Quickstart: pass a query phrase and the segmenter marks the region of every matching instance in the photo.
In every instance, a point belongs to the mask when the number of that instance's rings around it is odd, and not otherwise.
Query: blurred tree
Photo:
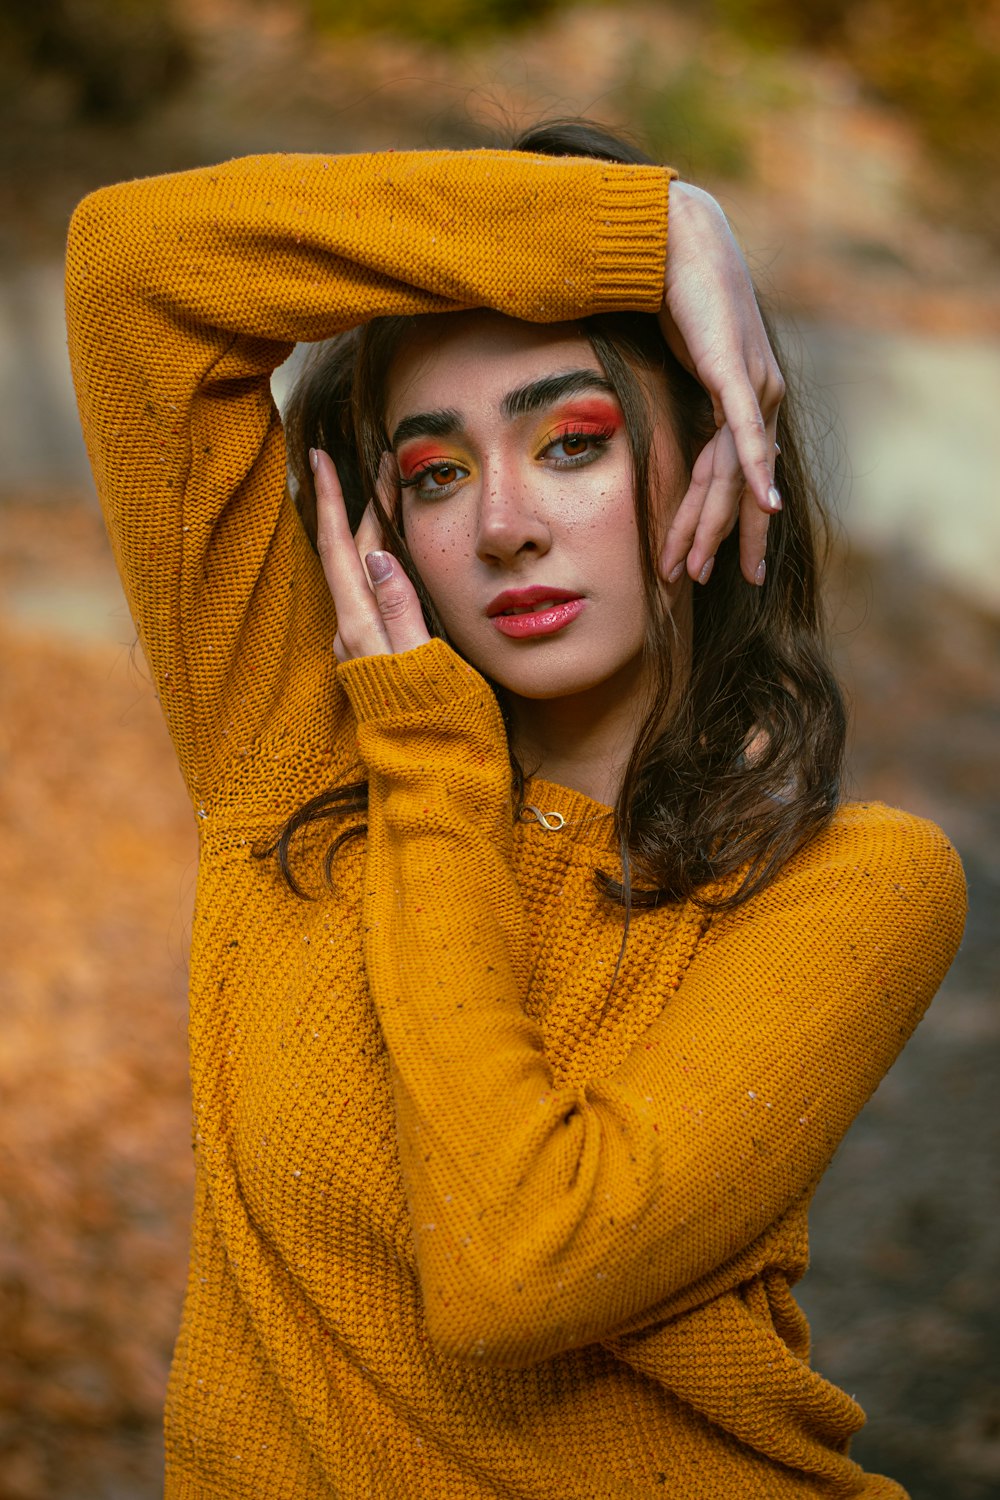
[[[1000,60],[1000,4],[995,0],[812,0],[805,6],[798,0],[715,0],[715,11],[722,23],[764,48],[796,46],[821,50],[845,60],[868,88],[881,99],[902,109],[916,124],[938,160],[956,178],[956,203],[968,218],[1000,244]]]
[[[637,49],[622,84],[612,96],[621,99],[622,113],[631,120],[654,159],[668,160],[689,178],[740,180],[751,166],[743,106],[735,94],[732,80],[713,70],[709,61],[691,57],[672,70],[663,68],[662,60]]]
[[[322,29],[355,32],[386,31],[441,45],[457,45],[489,33],[502,31],[537,22],[556,9],[566,5],[569,0],[421,0],[420,4],[405,3],[401,0],[306,0],[307,9],[314,23]]]
[[[76,119],[120,123],[136,119],[187,76],[192,62],[190,50],[166,0],[5,0],[0,11],[0,50],[8,107],[40,77],[55,76],[68,84],[70,114]]]

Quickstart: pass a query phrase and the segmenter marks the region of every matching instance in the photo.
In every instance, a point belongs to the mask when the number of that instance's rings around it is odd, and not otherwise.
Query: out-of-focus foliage
[[[701,60],[690,59],[671,73],[651,65],[643,55],[637,53],[621,92],[628,114],[654,158],[669,161],[691,178],[732,179],[743,177],[751,164],[743,113],[732,95],[732,83]]]
[[[159,1433],[167,1364],[178,1324],[192,1186],[189,1091],[186,1077],[183,939],[169,930],[183,925],[189,906],[180,904],[193,851],[190,821],[169,740],[140,662],[129,664],[130,621],[112,587],[107,544],[94,502],[19,503],[6,494],[0,502],[0,964],[0,1100],[0,1500],[141,1500],[163,1494]],[[11,603],[40,585],[44,610],[40,626],[19,629],[7,612]],[[89,598],[111,640],[88,639],[86,616],[74,611]]]
[[[766,0],[715,0],[711,7],[694,0],[676,0],[673,8],[700,24],[715,22],[717,35],[737,37],[765,54],[800,49],[845,61],[872,95],[900,108],[918,127],[940,162],[967,196],[969,222],[1000,238],[1000,195],[983,192],[1000,159],[1000,3],[996,0]],[[322,31],[395,33],[430,44],[457,48],[490,34],[536,24],[573,0],[421,0],[420,5],[397,0],[300,0],[314,25]],[[699,63],[663,84],[645,76],[638,66],[628,111],[655,146],[669,142],[675,160],[678,140],[690,142],[690,170],[739,177],[746,160],[737,106],[715,82],[709,69]],[[711,61],[713,39],[706,36],[706,60]]]
[[[4,0],[0,14],[0,77],[9,100],[26,78],[47,78],[63,85],[67,92],[66,111],[71,118],[120,123],[136,119],[187,76],[192,62],[189,47],[174,18],[169,0]]]
[[[677,67],[665,69],[638,45],[621,81],[612,92],[626,103],[623,113],[653,155],[668,158],[690,175],[729,178],[742,177],[749,165],[749,153],[738,101],[733,100],[731,82],[714,69],[710,55],[704,60],[685,57]],[[431,45],[456,49],[485,37],[537,24],[557,12],[572,8],[573,0],[423,0],[418,7],[395,0],[305,0],[311,23],[323,32],[356,33],[379,31],[404,36]],[[619,21],[628,35],[629,16],[622,13]],[[602,6],[602,0],[589,0],[592,6]]]
[[[810,47],[822,47],[834,41],[842,32],[845,13],[857,7],[857,0],[811,0],[807,7],[794,0],[715,0],[714,9],[724,24],[765,48],[786,46],[792,44]]]
[[[422,0],[417,4],[391,0],[305,0],[313,22],[322,29],[352,32],[386,31],[434,44],[459,45],[473,38],[538,22],[554,10],[566,6],[567,0]]]
[[[808,0],[715,0],[715,11],[722,23],[762,47],[804,47],[842,57],[877,96],[901,108],[916,124],[942,164],[959,178],[959,185],[975,196],[974,215],[1000,239],[1000,65],[1000,7],[995,0]]]

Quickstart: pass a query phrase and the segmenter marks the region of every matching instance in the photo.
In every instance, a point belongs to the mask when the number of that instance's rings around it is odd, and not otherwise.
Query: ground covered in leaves
[[[191,1178],[186,1070],[185,955],[195,852],[178,773],[141,661],[132,654],[129,618],[112,591],[109,564],[94,511],[56,507],[0,515],[3,537],[0,594],[19,615],[0,620],[0,948],[5,956],[0,974],[0,1090],[6,1118],[0,1150],[0,1494],[7,1500],[99,1500],[156,1495],[160,1466],[159,1413],[183,1278]]]
[[[0,507],[0,898],[1,1095],[7,1108],[0,1148],[0,1500],[154,1500],[162,1483],[160,1409],[183,1281],[191,1180],[185,1048],[186,945],[194,876],[194,836],[180,783],[92,504],[66,500]],[[814,1267],[802,1291],[816,1334],[816,1363],[866,1405],[872,1418],[855,1451],[864,1464],[904,1481],[916,1500],[986,1500],[1000,1492],[1000,1411],[995,1394],[1000,1324],[996,1306],[998,1117],[994,1106],[1000,1031],[993,995],[1000,951],[1000,628],[902,569],[857,562],[833,586],[841,655],[856,707],[854,788],[937,818],[958,845],[970,876],[972,907],[967,942],[943,992],[907,1052],[851,1133],[821,1190],[814,1215]]]

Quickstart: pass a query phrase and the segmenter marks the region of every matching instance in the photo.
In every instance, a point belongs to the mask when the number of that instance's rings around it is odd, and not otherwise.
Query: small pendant
[[[538,807],[532,804],[526,804],[522,810],[521,817],[523,821],[525,814],[530,814],[534,816],[542,827],[548,831],[559,831],[565,826],[566,820],[564,815],[557,811],[542,812]]]

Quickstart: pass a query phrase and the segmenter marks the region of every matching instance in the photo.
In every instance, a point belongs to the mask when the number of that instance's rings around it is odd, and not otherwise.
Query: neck
[[[551,699],[531,699],[506,692],[513,749],[525,771],[577,791],[609,807],[615,806],[640,727],[648,714],[655,685],[640,655],[604,682],[579,693]],[[673,679],[668,714],[683,691],[689,674],[692,636],[691,591],[686,577],[665,591],[674,626],[672,653]]]
[[[646,683],[639,663],[629,670],[630,681],[623,682],[621,674],[580,694],[554,699],[526,699],[507,693],[514,749],[526,772],[578,791],[603,805],[614,806],[638,730],[646,711]]]

